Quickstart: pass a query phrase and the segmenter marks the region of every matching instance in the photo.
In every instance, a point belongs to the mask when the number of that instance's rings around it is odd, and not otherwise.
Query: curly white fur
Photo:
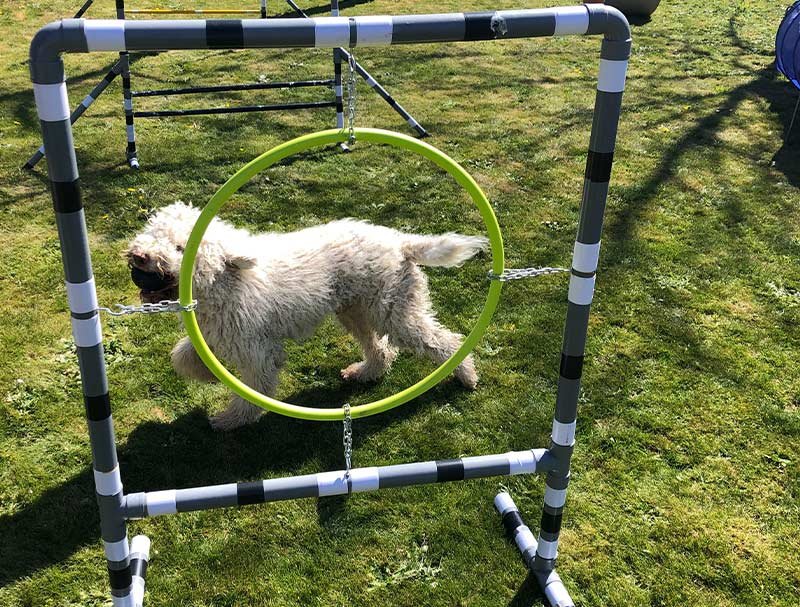
[[[439,324],[433,312],[426,277],[418,265],[458,266],[486,247],[486,238],[456,234],[428,235],[408,234],[350,218],[294,232],[253,234],[216,218],[210,225],[197,254],[193,290],[199,304],[196,315],[210,348],[220,357],[236,365],[245,383],[268,395],[274,394],[285,357],[283,344],[286,339],[301,340],[310,336],[327,315],[334,314],[359,343],[365,358],[341,371],[346,380],[373,381],[388,371],[399,347],[428,357],[440,364],[460,346],[463,338]],[[142,299],[153,301],[175,296],[183,249],[200,210],[178,201],[158,211],[127,249],[128,262],[144,271],[160,274],[168,286],[155,293],[142,291]],[[214,380],[187,338],[182,338],[172,351],[172,362],[177,372],[184,377],[204,381]],[[210,420],[216,429],[231,429],[256,420],[264,411],[235,396],[227,409]],[[472,358],[468,356],[455,370],[456,377],[471,390],[478,380]]]

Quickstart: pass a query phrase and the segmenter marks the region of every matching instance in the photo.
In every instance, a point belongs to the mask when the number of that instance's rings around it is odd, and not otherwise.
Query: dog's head
[[[200,214],[200,210],[181,202],[176,202],[154,213],[144,230],[134,237],[125,252],[125,256],[131,269],[131,279],[139,287],[142,301],[153,303],[168,299],[176,299],[178,294],[178,280],[184,249],[190,233]],[[211,286],[227,270],[244,270],[256,266],[256,257],[245,252],[251,235],[246,231],[238,229],[221,220],[214,219],[208,227],[196,256],[193,288],[199,291]]]

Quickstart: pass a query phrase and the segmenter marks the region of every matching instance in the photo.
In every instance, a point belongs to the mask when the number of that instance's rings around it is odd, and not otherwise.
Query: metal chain
[[[354,48],[350,46],[348,60],[349,73],[348,78],[348,145],[352,146],[355,142],[355,136],[356,100],[356,62]]]
[[[344,414],[343,427],[343,441],[345,465],[345,478],[349,479],[350,477],[352,454],[352,424],[351,409],[349,404],[345,404],[343,407]]]
[[[98,307],[98,311],[103,311],[113,316],[123,316],[137,313],[152,314],[167,312],[194,311],[198,305],[196,300],[185,306],[181,305],[179,301],[175,300],[164,300],[156,303],[143,303],[141,306],[120,304],[114,304],[114,309],[106,307]]]
[[[529,267],[530,268],[505,269],[500,275],[490,271],[487,276],[491,280],[497,280],[501,282],[541,276],[571,271],[569,269],[560,267],[543,267],[539,268]]]

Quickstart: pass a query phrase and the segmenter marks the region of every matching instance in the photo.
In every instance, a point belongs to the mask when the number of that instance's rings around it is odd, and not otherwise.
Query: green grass
[[[637,27],[610,197],[590,338],[572,479],[560,550],[560,572],[578,603],[587,606],[795,606],[800,603],[800,331],[799,147],[782,144],[795,99],[791,87],[774,73],[771,45],[785,4],[768,0],[663,2],[652,22]],[[77,8],[33,0],[0,3],[0,290],[0,604],[4,607],[109,605],[76,364],[72,351],[58,245],[42,169],[31,175],[17,168],[40,142],[27,70],[27,44],[38,27]],[[346,500],[300,501],[147,520],[130,525],[154,540],[147,599],[150,606],[307,605],[536,606],[538,597],[491,507],[496,479],[364,494]],[[572,247],[591,115],[598,40],[573,38],[358,50],[358,58],[434,134],[429,141],[465,164],[490,196],[504,231],[510,266],[567,264]],[[254,426],[225,436],[210,431],[205,415],[224,406],[224,389],[186,384],[171,371],[167,353],[182,331],[173,317],[131,318],[104,322],[122,472],[127,492],[307,473],[341,466],[340,427],[267,416]],[[365,466],[546,446],[555,393],[566,285],[559,276],[508,285],[494,323],[477,352],[483,383],[471,394],[448,382],[402,409],[355,424],[355,465]],[[136,294],[119,253],[149,211],[178,199],[201,204],[242,164],[279,141],[332,124],[326,111],[139,122],[138,136],[143,170],[133,173],[124,165],[124,125],[117,81],[78,124],[75,133],[101,303],[133,302]],[[481,219],[455,187],[428,166],[390,151],[359,145],[351,155],[322,152],[268,171],[226,208],[225,217],[256,229],[291,229],[350,215],[409,230],[479,232]],[[297,403],[364,402],[406,387],[431,369],[422,361],[404,356],[383,383],[368,389],[342,386],[337,373],[358,354],[354,343],[330,322],[310,342],[292,347],[280,395]],[[328,52],[300,51],[259,53],[213,51],[144,57],[135,62],[136,87],[322,76],[330,72]],[[435,303],[445,324],[465,332],[478,312],[484,292],[485,258],[457,270],[430,270]],[[518,8],[514,1],[430,4],[378,1],[342,7],[345,15]],[[72,102],[77,103],[106,70],[111,54],[67,57]],[[361,87],[358,124],[405,130],[401,121],[381,100]],[[543,490],[540,478],[504,478],[534,528],[538,521]],[[94,17],[112,17],[113,2],[97,2]],[[278,99],[277,95],[257,93],[213,100]]]

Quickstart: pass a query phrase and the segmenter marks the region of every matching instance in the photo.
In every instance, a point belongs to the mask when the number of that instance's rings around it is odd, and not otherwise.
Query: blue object
[[[798,0],[788,8],[778,30],[776,37],[776,66],[779,72],[786,76],[796,88],[800,89],[800,0]]]

